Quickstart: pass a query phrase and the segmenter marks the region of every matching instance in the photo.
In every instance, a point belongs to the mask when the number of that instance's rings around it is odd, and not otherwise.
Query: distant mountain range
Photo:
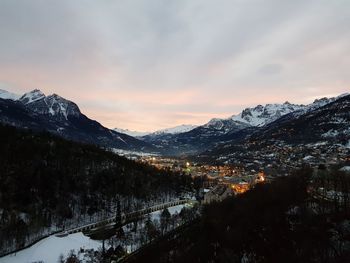
[[[299,105],[290,103],[259,105],[255,107],[245,109],[240,113],[225,119],[214,118],[207,123],[199,126],[189,125],[182,125],[153,132],[137,132],[115,128],[111,130],[103,126],[99,123],[86,117],[75,103],[55,94],[47,96],[39,90],[34,90],[21,96],[0,89],[0,121],[9,125],[36,130],[45,130],[73,140],[96,144],[106,147],[137,151],[157,152],[168,155],[197,155],[203,152],[213,152],[221,147],[229,148],[229,145],[240,143],[248,138],[257,140],[266,141],[279,135],[284,140],[301,141],[305,143],[334,136],[347,138],[349,122],[348,117],[349,113],[347,105],[350,95],[344,94],[334,98],[321,98],[308,105]],[[338,112],[344,115],[343,119],[334,119]],[[328,109],[332,105],[332,110]]]
[[[5,90],[0,89],[0,98],[5,99],[16,100],[20,98],[22,96],[20,95],[19,95],[9,92]]]
[[[177,134],[187,132],[194,129],[195,128],[199,126],[195,125],[187,125],[183,124],[181,125],[169,128],[158,130],[154,132],[143,132],[133,131],[126,129],[115,128],[114,130],[118,132],[127,134],[134,137],[142,137],[147,135],[152,136],[156,136],[166,134]]]
[[[133,131],[128,129],[114,128],[113,130],[117,132],[126,134],[130,136],[137,137],[141,137],[149,134],[152,132],[145,132]]]
[[[314,159],[318,164],[323,163],[331,163],[336,164],[342,161],[349,161],[350,151],[350,96],[346,94],[335,98],[316,100],[315,102],[299,110],[289,113],[266,125],[255,129],[250,129],[242,131],[245,135],[237,136],[232,136],[230,139],[221,141],[216,145],[198,154],[197,158],[209,161],[240,164],[256,169],[269,166],[276,170],[281,169],[284,164],[284,169],[290,165],[295,165],[304,161],[309,161]]]
[[[153,146],[144,141],[139,140],[131,136],[108,129],[96,121],[89,118],[82,113],[77,105],[73,102],[54,94],[46,96],[39,90],[34,90],[21,96],[2,90],[0,91],[0,121],[5,124],[23,128],[41,131],[43,130],[54,133],[71,140],[94,144],[110,148],[116,148],[129,150],[146,151],[150,151],[155,150]]]
[[[169,154],[181,155],[182,154],[197,154],[208,149],[215,147],[219,144],[230,141],[244,138],[248,135],[261,130],[269,125],[282,119],[287,116],[285,119],[291,118],[292,119],[323,107],[328,104],[348,96],[348,94],[343,94],[338,97],[332,98],[325,98],[319,99],[308,105],[298,105],[287,102],[280,104],[275,104],[259,105],[253,108],[247,108],[237,115],[234,115],[226,119],[212,119],[207,123],[197,127],[187,132],[174,134],[161,134],[153,136],[146,135],[142,137],[143,140],[156,146],[159,150]]]

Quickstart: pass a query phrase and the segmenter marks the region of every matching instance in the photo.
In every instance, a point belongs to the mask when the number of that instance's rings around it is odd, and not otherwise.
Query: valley
[[[0,263],[345,263],[350,262],[350,38],[350,0],[331,1],[231,0],[208,1],[204,0],[149,1],[127,0],[110,1],[68,0],[0,0]]]
[[[95,242],[89,239],[75,245],[75,252],[62,251],[54,256],[75,257],[86,262],[87,258],[135,258],[126,256],[140,253],[163,236],[172,235],[178,231],[188,231],[187,224],[203,215],[201,210],[234,197],[244,196],[262,185],[275,183],[306,167],[315,171],[341,169],[345,171],[350,164],[350,131],[348,127],[350,120],[350,95],[345,94],[335,98],[317,100],[310,105],[272,104],[247,109],[227,119],[214,119],[201,126],[182,126],[134,137],[120,133],[121,129],[110,130],[82,114],[76,104],[57,95],[46,96],[37,89],[22,96],[16,96],[4,91],[0,94],[2,147],[1,156],[1,179],[3,183],[0,196],[2,228],[1,262],[20,260],[14,254],[29,256],[34,247],[46,246],[56,234],[59,238],[71,237],[77,231],[99,240]],[[167,203],[177,204],[178,200],[190,200],[198,205],[186,207],[182,205],[177,209],[159,205]],[[141,209],[147,211],[148,207],[158,207],[130,220],[122,219],[124,214],[132,214]],[[168,210],[172,211],[166,220],[161,218],[160,212],[164,217]],[[159,213],[159,218],[153,218],[151,213]],[[82,245],[87,241],[91,246]],[[92,248],[96,254],[90,254]],[[79,252],[81,246],[86,248]]]

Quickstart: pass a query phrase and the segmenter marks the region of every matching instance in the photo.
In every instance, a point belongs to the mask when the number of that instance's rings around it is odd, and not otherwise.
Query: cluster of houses
[[[248,144],[243,146],[242,151],[238,151],[218,157],[217,159],[225,163],[237,166],[243,166],[247,171],[264,169],[263,170],[266,174],[274,176],[284,176],[289,174],[291,170],[299,168],[306,164],[312,167],[316,167],[321,164],[331,165],[350,162],[350,147],[343,145],[325,141],[323,142],[309,144],[289,145],[280,141],[275,141],[266,146],[258,148]]]
[[[264,183],[267,179],[263,172],[259,172],[259,173],[252,175],[241,176],[225,177],[221,182],[210,189],[204,189],[204,196],[203,203],[206,204],[213,202],[219,202],[230,196],[241,194],[247,191],[253,187],[258,183]]]

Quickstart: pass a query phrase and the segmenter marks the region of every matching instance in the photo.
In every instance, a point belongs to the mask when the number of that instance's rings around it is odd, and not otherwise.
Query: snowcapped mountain
[[[197,127],[187,132],[172,134],[158,134],[152,136],[148,135],[141,138],[146,141],[153,144],[160,149],[167,153],[174,154],[191,154],[196,153],[222,143],[232,140],[242,139],[252,133],[257,132],[263,128],[281,119],[291,121],[299,116],[311,111],[322,107],[337,100],[344,95],[334,98],[325,98],[317,100],[308,105],[299,105],[286,102],[282,104],[274,104],[258,105],[255,107],[245,109],[240,113],[225,119],[214,118],[207,123]]]
[[[253,108],[247,108],[243,110],[240,114],[232,116],[231,120],[241,122],[253,126],[261,127],[276,120],[281,117],[292,112],[306,108],[304,105],[299,105],[291,104],[288,102],[281,104],[266,104],[265,106],[259,105]]]
[[[213,128],[219,130],[223,133],[227,133],[232,131],[232,127],[236,128],[246,128],[247,126],[258,127],[262,127],[266,125],[275,121],[283,116],[292,113],[296,115],[294,116],[300,115],[324,106],[341,98],[350,94],[346,93],[336,97],[316,99],[314,102],[307,105],[303,105],[293,104],[286,102],[282,104],[274,104],[258,105],[252,108],[247,108],[237,115],[233,115],[226,119],[221,119],[215,118],[209,121],[204,127]]]
[[[309,104],[304,107],[304,109],[296,112],[298,115],[307,113],[308,112],[322,107],[339,99],[347,96],[350,95],[350,93],[345,93],[335,97],[333,97],[329,98],[325,97],[318,99],[314,100],[314,102]]]
[[[0,122],[15,126],[37,130],[45,130],[73,140],[128,150],[145,151],[157,151],[167,154],[196,154],[218,145],[232,141],[243,140],[255,133],[270,135],[272,128],[296,122],[300,118],[311,112],[315,112],[319,109],[322,110],[332,104],[344,98],[349,98],[347,93],[334,98],[321,98],[308,105],[298,105],[287,102],[280,104],[268,104],[244,109],[241,113],[225,119],[213,119],[201,126],[187,125],[182,125],[149,133],[143,133],[120,129],[111,130],[82,114],[77,104],[56,94],[46,95],[39,90],[34,90],[21,96],[0,90]],[[323,129],[323,137],[333,136],[337,131]],[[283,137],[285,130],[280,129],[280,133]]]
[[[23,96],[19,98],[19,101],[23,103],[25,105],[29,104],[41,99],[45,98],[45,95],[40,90],[36,89],[24,94]]]
[[[330,153],[333,154],[332,149],[338,152],[349,151],[350,139],[350,95],[345,94],[334,99],[320,99],[309,105],[310,109],[302,113],[286,115],[275,121],[258,129],[252,130],[250,134],[244,138],[235,139],[223,142],[215,146],[201,155],[212,158],[216,160],[233,161],[239,158],[245,159],[248,156],[253,156],[262,149],[275,148],[271,145],[274,145],[281,149],[285,145],[302,148],[306,146],[311,147],[315,149],[326,144],[326,148],[319,148],[319,156]],[[327,158],[323,161],[332,161],[331,158]]]
[[[126,134],[130,136],[137,137],[141,137],[149,134],[152,132],[144,132],[132,131],[128,129],[114,128],[113,130],[117,132]]]
[[[199,127],[202,129],[205,134],[202,135],[206,136],[213,135],[215,136],[228,134],[251,127],[261,127],[276,120],[281,117],[292,112],[300,110],[305,108],[305,105],[300,105],[290,104],[288,101],[283,104],[266,104],[265,106],[259,105],[253,108],[247,108],[237,115],[234,115],[228,118],[224,119],[215,118],[210,120],[209,122]]]
[[[30,92],[23,95],[19,100],[21,102],[33,111],[39,114],[49,116],[53,118],[64,120],[68,120],[68,116],[74,116],[78,117],[81,113],[78,106],[74,102],[67,100],[56,94],[54,94],[47,96],[39,90],[35,90]]]
[[[184,125],[181,125],[169,128],[158,130],[154,132],[143,132],[133,131],[126,129],[122,129],[118,128],[112,129],[118,132],[122,133],[135,137],[139,137],[148,136],[146,135],[154,136],[166,134],[177,134],[187,132],[197,127],[196,125],[188,125],[182,124]]]
[[[9,99],[14,101],[19,99],[21,96],[17,94],[12,93],[5,90],[0,89],[0,98],[3,99]]]
[[[193,125],[189,125],[183,124],[181,125],[169,128],[163,129],[153,132],[153,134],[177,134],[186,132],[190,131],[194,129],[199,126]]]
[[[259,105],[253,108],[247,108],[237,115],[234,115],[226,119],[222,119],[216,118],[210,120],[210,121],[202,127],[215,129],[223,133],[227,133],[232,131],[232,129],[236,129],[245,128],[250,126],[257,127],[261,127],[276,120],[281,117],[289,113],[306,108],[304,105],[300,105],[290,104],[288,101],[283,104],[266,104],[265,106]]]
[[[103,126],[95,120],[91,120],[81,112],[77,104],[58,95],[54,94],[47,96],[39,90],[34,90],[21,96],[11,96],[12,100],[6,99],[9,95],[5,92],[0,93],[4,95],[0,99],[0,122],[17,127],[26,128],[39,131],[45,130],[71,140],[87,143],[95,144],[110,148],[114,148],[138,151],[152,151],[154,147],[143,141],[137,139],[128,135],[111,130]]]

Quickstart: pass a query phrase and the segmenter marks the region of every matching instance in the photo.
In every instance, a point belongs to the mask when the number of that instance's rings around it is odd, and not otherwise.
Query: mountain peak
[[[35,89],[31,91],[27,93],[26,93],[21,97],[19,99],[22,103],[26,105],[46,97],[45,94],[38,89]]]
[[[58,101],[69,102],[74,103],[66,99],[55,93],[53,93],[53,94],[46,97],[47,99],[52,100]]]
[[[282,104],[266,104],[265,106],[259,105],[253,108],[247,108],[243,110],[240,114],[232,116],[231,119],[234,121],[239,121],[248,124],[252,126],[263,126],[269,123],[274,121],[282,116],[297,110],[301,109],[305,106],[292,104],[288,102],[286,102]]]
[[[71,115],[77,116],[81,113],[78,107],[75,103],[64,98],[55,93],[46,97],[44,93],[37,89],[36,89],[24,94],[19,100],[21,102],[28,107],[33,111],[40,114],[49,116],[54,117],[58,119],[68,120],[68,116]]]
[[[128,129],[114,128],[113,130],[119,133],[127,134],[127,135],[135,137],[141,137],[149,134],[152,132],[142,132],[130,130]]]
[[[6,91],[7,90],[0,89],[0,98],[4,99],[17,100],[21,97],[20,95]]]
[[[63,117],[67,120],[69,115],[78,116],[81,114],[79,107],[73,102],[66,99],[56,94],[53,94],[48,96],[44,99],[44,101],[48,110],[48,113],[53,116]]]
[[[191,125],[184,124],[177,126],[160,130],[159,130],[153,133],[158,134],[166,133],[169,134],[175,134],[187,132],[192,130],[198,126],[194,125]]]

